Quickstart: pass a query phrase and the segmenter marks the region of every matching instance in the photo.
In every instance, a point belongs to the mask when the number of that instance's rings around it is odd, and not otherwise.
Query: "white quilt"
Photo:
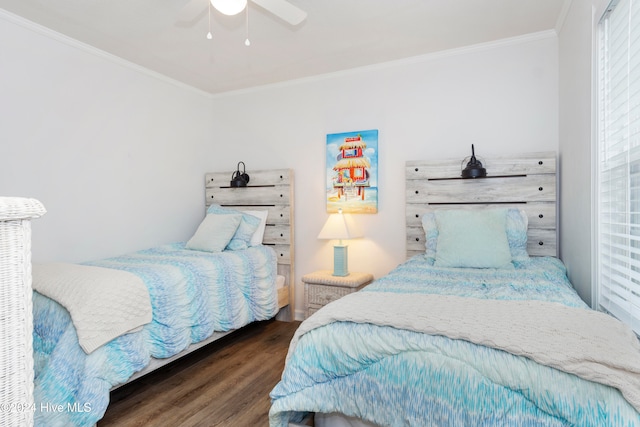
[[[557,303],[537,301],[517,301],[489,300],[443,295],[397,294],[371,291],[353,293],[327,305],[303,322],[292,339],[289,351],[288,360],[298,341],[306,332],[332,322],[343,321],[392,326],[397,328],[460,339],[529,358],[541,364],[619,389],[626,400],[640,412],[640,343],[630,328],[607,314],[588,309],[568,307]]]
[[[140,277],[125,271],[98,267],[64,263],[33,264],[33,288],[38,292],[56,301],[69,311],[78,336],[80,346],[88,354],[115,338],[152,321],[152,308],[147,288]]]

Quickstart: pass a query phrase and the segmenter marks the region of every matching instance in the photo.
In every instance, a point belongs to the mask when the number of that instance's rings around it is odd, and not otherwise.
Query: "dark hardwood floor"
[[[98,427],[132,426],[164,426],[187,427],[203,426],[230,427],[268,426],[268,413],[270,405],[269,393],[280,379],[289,343],[300,322],[282,322],[273,320],[254,323],[121,388],[111,393],[111,402],[102,420],[98,423]]]

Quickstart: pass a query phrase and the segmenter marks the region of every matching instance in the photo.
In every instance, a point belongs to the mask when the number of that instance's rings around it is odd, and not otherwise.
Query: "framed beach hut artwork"
[[[367,130],[353,132],[328,134],[326,144],[326,196],[328,213],[337,213],[341,208],[343,213],[377,213],[378,190],[377,185],[378,157],[378,130]]]

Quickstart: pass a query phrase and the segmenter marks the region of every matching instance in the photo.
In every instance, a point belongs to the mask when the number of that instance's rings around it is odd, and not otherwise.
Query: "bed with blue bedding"
[[[215,253],[186,249],[184,243],[175,243],[90,263],[86,266],[127,272],[141,279],[148,290],[153,315],[150,322],[132,332],[121,335],[87,353],[81,345],[70,312],[57,302],[35,291],[34,301],[35,426],[93,426],[103,416],[109,401],[109,391],[115,386],[123,383],[155,359],[169,358],[184,350],[190,345],[206,339],[216,331],[231,331],[254,321],[270,319],[278,312],[276,284],[277,266],[276,252],[268,246],[259,245],[240,250]]]
[[[289,291],[294,274],[293,209],[293,171],[289,169],[253,170],[250,185],[241,189],[229,187],[230,171],[205,174],[206,215],[189,241],[167,244],[121,256],[78,264],[58,262],[34,263],[32,271],[33,298],[34,400],[33,408],[35,425],[50,427],[94,426],[103,416],[108,405],[110,391],[151,372],[252,322],[270,319],[292,320],[294,293]]]
[[[631,380],[620,389],[536,362],[534,353],[523,356],[499,348],[499,337],[482,331],[502,330],[507,339],[506,348],[513,337],[518,344],[511,351],[523,353],[520,344],[536,337],[546,337],[557,321],[558,333],[563,333],[562,311],[572,320],[579,314],[610,316],[590,310],[578,296],[567,279],[565,266],[554,257],[533,257],[513,263],[513,269],[434,267],[434,259],[420,253],[360,291],[327,305],[303,322],[292,342],[281,381],[271,392],[270,427],[286,427],[291,422],[299,422],[310,413],[337,414],[364,421],[364,425],[395,426],[639,426],[640,347],[633,333],[624,336],[622,347],[612,353],[620,362],[609,375]],[[599,341],[589,325],[582,325],[583,341],[588,346],[598,346]],[[446,327],[439,331],[434,324],[460,322],[456,338],[448,338]],[[574,372],[592,371],[594,365],[590,359],[579,363],[570,359]],[[537,359],[546,359],[554,352],[553,343],[542,342]],[[560,335],[555,345],[561,347],[566,343]],[[478,337],[466,332],[475,325]],[[491,305],[483,311],[483,303]]]
[[[557,258],[557,154],[551,151],[482,159],[488,177],[481,179],[462,179],[460,158],[407,161],[405,168],[406,261],[362,290],[328,304],[304,321],[293,337],[280,383],[271,391],[270,427],[296,426],[315,415],[315,427],[358,426],[639,426],[640,418],[640,343],[630,328],[609,315],[589,309],[570,284],[564,264]]]

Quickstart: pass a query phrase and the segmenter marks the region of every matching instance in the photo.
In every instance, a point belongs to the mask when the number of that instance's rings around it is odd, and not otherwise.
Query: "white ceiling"
[[[231,17],[222,15],[212,9],[211,20],[212,40],[207,40],[208,25],[207,12],[208,0],[202,0],[202,13],[190,22],[180,21],[179,15],[189,0],[0,0],[0,8],[87,44],[212,94],[323,74],[400,59],[557,28],[561,23],[571,0],[289,0],[309,14],[301,25],[292,27],[249,1],[249,28],[250,48],[244,45],[246,30],[244,13]]]

